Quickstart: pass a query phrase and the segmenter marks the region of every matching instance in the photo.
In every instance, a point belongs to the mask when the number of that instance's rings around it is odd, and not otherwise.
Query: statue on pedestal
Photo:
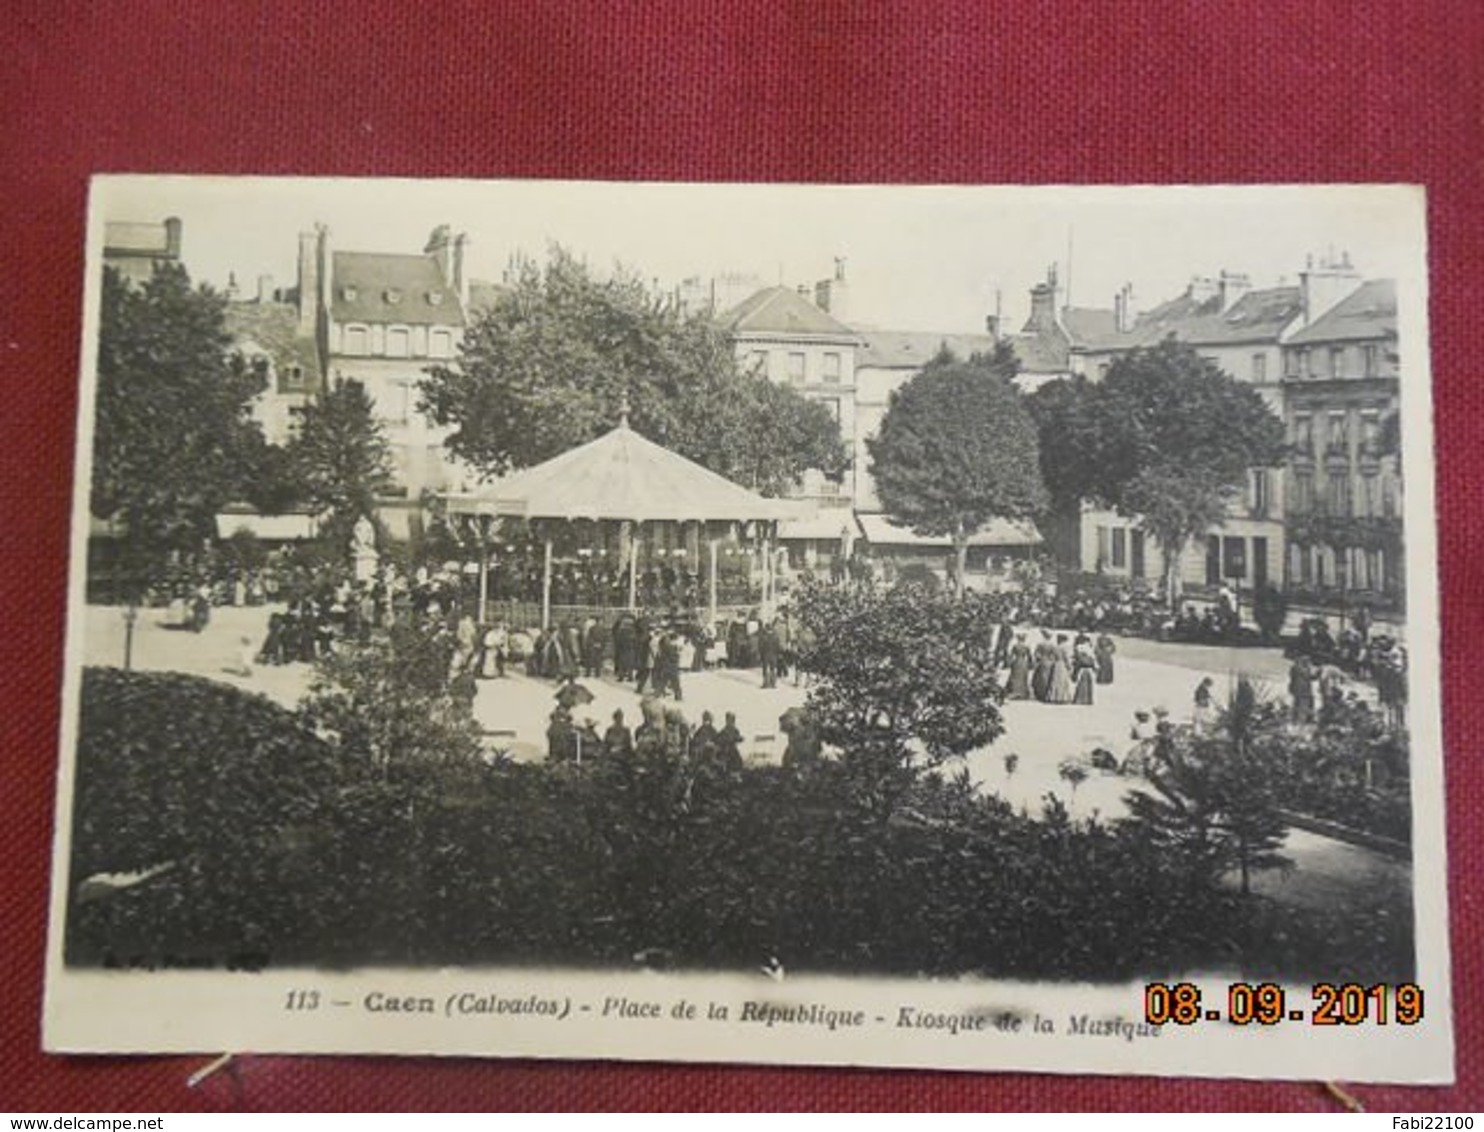
[[[379,560],[375,545],[375,528],[369,516],[363,515],[355,523],[351,544],[351,551],[353,566],[353,576],[357,584],[371,584],[377,575]]]

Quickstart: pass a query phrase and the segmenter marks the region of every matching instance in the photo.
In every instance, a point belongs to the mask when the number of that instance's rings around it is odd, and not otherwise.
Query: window
[[[1363,363],[1365,376],[1372,377],[1379,375],[1379,348],[1374,344],[1368,344],[1363,347]]]
[[[1297,452],[1306,456],[1312,456],[1314,448],[1313,437],[1313,423],[1312,416],[1308,413],[1296,413],[1293,419],[1293,445]]]
[[[302,387],[304,380],[304,374],[302,365],[294,363],[284,365],[281,370],[284,387]]]
[[[1253,469],[1251,473],[1251,511],[1255,517],[1263,518],[1268,515],[1270,504],[1270,475],[1267,469]]]
[[[445,329],[435,329],[430,332],[429,341],[429,353],[431,357],[444,358],[451,356],[453,352],[452,332]]]
[[[342,288],[342,296],[345,301],[352,302],[356,301],[358,297],[358,289],[352,286],[347,286]]]
[[[1297,375],[1301,377],[1307,377],[1311,376],[1310,362],[1310,356],[1308,348],[1300,348],[1296,353]]]
[[[292,405],[287,408],[286,428],[287,436],[292,439],[300,436],[306,411],[306,406],[300,405]]]
[[[1298,351],[1294,350],[1284,351],[1284,372],[1286,377],[1291,378],[1295,378],[1299,376],[1299,366]]]
[[[1348,454],[1347,415],[1345,411],[1330,411],[1328,417],[1327,452],[1332,455]]]
[[[368,353],[368,332],[365,326],[347,326],[344,330],[342,343],[343,353],[353,355],[363,355]]]
[[[751,352],[748,357],[748,365],[756,375],[767,377],[769,368],[769,356],[767,351],[760,350]]]
[[[840,422],[841,406],[840,398],[820,398],[819,403],[823,404],[830,413],[832,418],[838,426]]]
[[[801,352],[790,352],[788,356],[788,366],[787,371],[790,382],[794,384],[801,384],[805,383],[806,367],[806,355]]]
[[[1361,501],[1358,515],[1365,518],[1380,517],[1380,506],[1379,477],[1373,473],[1361,477]]]
[[[1267,356],[1262,353],[1252,354],[1251,365],[1252,383],[1265,383],[1267,379]]]
[[[1314,477],[1312,472],[1298,472],[1294,474],[1292,495],[1293,509],[1296,513],[1306,513],[1312,510],[1314,498]]]
[[[842,372],[841,357],[840,353],[831,352],[823,354],[823,378],[826,382],[838,384],[841,379]]]
[[[1380,411],[1375,409],[1370,409],[1361,411],[1360,418],[1361,435],[1360,440],[1362,454],[1374,457],[1379,456],[1380,442]]]
[[[387,289],[384,293],[385,302],[390,305],[398,305],[402,300],[402,293],[396,289]]]
[[[1348,473],[1338,473],[1327,476],[1327,508],[1329,515],[1337,517],[1348,517],[1351,511],[1351,481]]]
[[[410,334],[407,328],[397,327],[399,328],[388,328],[386,335],[386,356],[391,357],[407,357],[410,353]]]
[[[441,306],[444,300],[444,293],[440,290],[434,290],[429,292],[427,297],[429,305],[436,307]]]
[[[1112,530],[1111,549],[1111,565],[1117,569],[1124,569],[1127,564],[1127,528],[1119,527]]]
[[[1343,347],[1334,346],[1329,349],[1329,370],[1330,376],[1338,378],[1344,376],[1345,369],[1344,356],[1345,352]]]
[[[1100,567],[1107,564],[1110,560],[1110,528],[1105,525],[1099,525],[1096,530],[1097,538],[1097,565]]]
[[[414,388],[412,382],[398,381],[391,384],[385,407],[385,419],[391,423],[406,423],[409,419],[409,414],[414,402]]]

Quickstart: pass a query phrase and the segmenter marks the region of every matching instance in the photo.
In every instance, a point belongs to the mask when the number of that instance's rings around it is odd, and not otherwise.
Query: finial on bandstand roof
[[[619,427],[625,429],[630,428],[630,402],[628,390],[625,388],[621,395],[619,406]]]

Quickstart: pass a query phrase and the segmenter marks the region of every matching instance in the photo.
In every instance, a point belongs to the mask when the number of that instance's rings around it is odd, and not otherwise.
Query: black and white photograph
[[[88,255],[45,1038],[52,1051],[447,1054],[1436,1082],[1452,1077],[1424,192],[1408,186],[1081,187],[842,186],[110,176],[92,182]]]

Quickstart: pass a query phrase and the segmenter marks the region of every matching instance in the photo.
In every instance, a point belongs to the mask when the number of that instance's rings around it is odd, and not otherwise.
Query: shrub
[[[69,953],[101,957],[101,951],[133,947],[148,953],[167,942],[179,950],[190,938],[214,953],[267,947],[272,941],[272,924],[292,914],[279,894],[279,869],[289,861],[306,828],[317,820],[340,775],[335,754],[287,712],[264,698],[194,676],[88,668],[83,676],[70,865]],[[138,884],[94,883],[82,892],[82,883],[101,874],[123,881],[148,872],[155,876]]]

